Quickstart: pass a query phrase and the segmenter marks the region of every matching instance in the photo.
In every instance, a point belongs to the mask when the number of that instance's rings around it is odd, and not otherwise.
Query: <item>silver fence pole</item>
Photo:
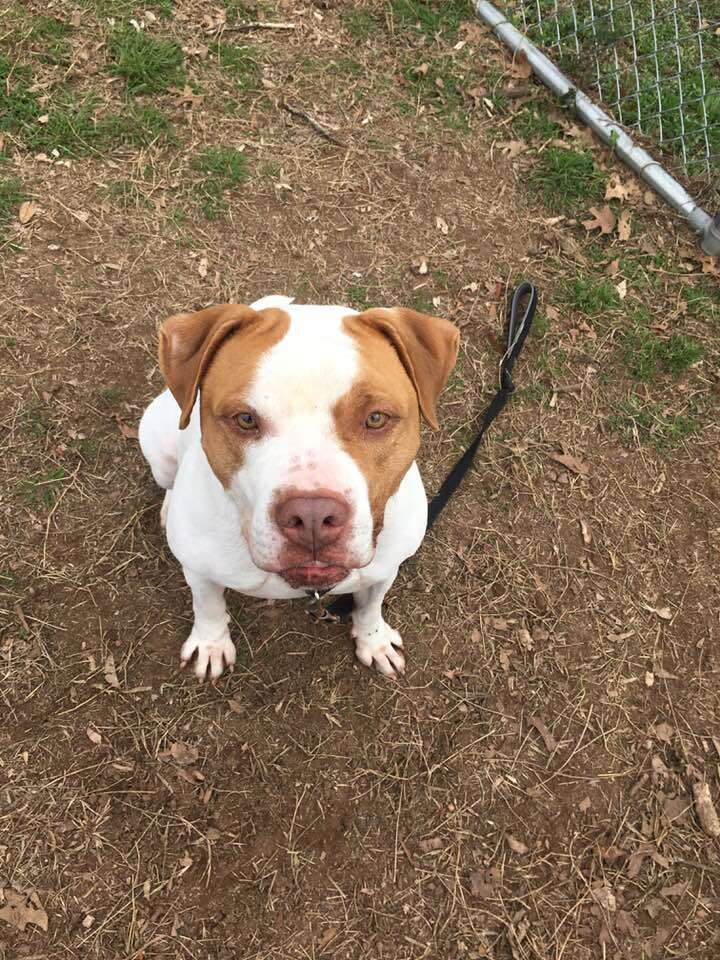
[[[512,24],[503,13],[487,0],[477,0],[475,6],[476,12],[514,53],[523,52],[536,75],[552,92],[566,101],[572,97],[576,115],[635,172],[678,213],[685,218],[692,230],[697,234],[702,251],[711,255],[720,255],[720,214],[713,217],[699,205],[680,183],[673,177],[644,149],[636,145],[628,134],[585,94],[574,85],[562,71]]]

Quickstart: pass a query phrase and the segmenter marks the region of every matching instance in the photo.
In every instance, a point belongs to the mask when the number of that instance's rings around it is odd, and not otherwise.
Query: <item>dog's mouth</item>
[[[313,561],[308,563],[280,570],[280,576],[292,587],[296,589],[325,590],[329,589],[346,578],[349,574],[349,568],[340,565],[325,563],[321,561]]]

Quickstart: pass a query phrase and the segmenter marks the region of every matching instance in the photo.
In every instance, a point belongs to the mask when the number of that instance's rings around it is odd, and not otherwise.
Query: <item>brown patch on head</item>
[[[343,445],[359,466],[367,480],[371,510],[376,534],[381,529],[385,506],[414,460],[420,443],[420,411],[435,426],[435,404],[457,355],[458,332],[446,321],[402,310],[372,310],[344,319],[345,329],[356,342],[360,360],[360,368],[356,381],[336,405],[333,411],[337,431]],[[376,431],[365,426],[366,418],[375,411],[390,414],[390,419],[382,429]]]
[[[180,429],[187,427],[199,390],[202,385],[201,422],[203,446],[211,466],[224,486],[228,486],[232,475],[241,465],[246,445],[253,435],[236,426],[232,418],[244,409],[242,402],[261,357],[285,335],[289,326],[289,315],[284,311],[274,308],[257,311],[245,305],[223,303],[192,314],[179,314],[168,319],[160,329],[160,365],[165,381],[181,408]]]

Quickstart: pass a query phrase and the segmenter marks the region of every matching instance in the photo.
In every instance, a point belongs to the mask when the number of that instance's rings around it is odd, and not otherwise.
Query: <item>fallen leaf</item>
[[[605,275],[612,277],[616,276],[619,271],[620,267],[619,259],[615,259],[606,266],[604,271]]]
[[[549,753],[553,753],[558,749],[558,744],[550,731],[544,722],[540,718],[532,716],[531,719],[531,723],[541,736],[544,742],[545,746]]]
[[[652,726],[652,732],[656,739],[668,744],[672,742],[674,731],[673,727],[666,723],[664,722]]]
[[[644,609],[645,609],[649,612],[654,613],[660,618],[668,621],[672,620],[672,613],[669,607],[660,607],[658,608],[643,604]]]
[[[514,852],[518,854],[525,854],[529,852],[528,846],[523,842],[518,840],[510,834],[506,832],[505,837],[508,847]]]
[[[410,268],[412,273],[423,276],[428,273],[428,266],[427,259],[423,257],[418,260],[413,262]]]
[[[671,886],[667,886],[660,889],[660,895],[666,898],[682,897],[687,891],[690,885],[688,881],[680,881]]]
[[[509,141],[502,141],[498,143],[504,156],[512,159],[523,153],[527,149],[527,145],[524,141],[518,140],[513,140]]]
[[[440,850],[443,846],[443,842],[440,837],[432,837],[419,842],[420,849],[424,852],[430,852]]]
[[[698,818],[705,833],[712,837],[720,837],[720,821],[711,796],[708,784],[704,782],[697,782],[693,784],[693,792]]]
[[[565,467],[572,472],[583,477],[588,477],[590,474],[590,468],[589,464],[583,462],[573,455],[567,454],[551,453],[550,459]]]
[[[534,646],[534,642],[530,633],[527,629],[523,628],[518,631],[518,641],[521,647],[528,652],[533,650]]]
[[[444,219],[438,216],[435,222],[437,227],[443,235],[447,235],[449,231],[448,225]]]
[[[662,679],[679,679],[678,676],[667,671],[661,667],[655,667],[654,670],[656,676]]]
[[[716,275],[720,275],[720,258],[713,256],[701,256],[699,259],[702,265],[702,272],[707,274]]]
[[[197,748],[188,745],[180,741],[176,741],[170,748],[170,754],[177,764],[181,766],[186,766],[196,762],[199,755]]]
[[[615,912],[617,904],[616,898],[610,887],[604,885],[591,890],[591,896],[599,906],[611,912]]]
[[[477,870],[470,875],[470,886],[472,895],[480,898],[487,899],[494,897],[497,892],[497,886],[490,871]]]
[[[208,261],[207,257],[202,257],[198,263],[198,272],[199,276],[203,279],[207,277],[208,269]]]
[[[425,62],[414,68],[413,68],[412,72],[417,75],[422,76],[426,76],[429,70],[429,64]]]
[[[613,199],[624,200],[629,196],[631,191],[628,185],[624,184],[617,174],[613,174],[608,183],[606,189],[604,199],[607,200]]]
[[[590,545],[592,541],[592,535],[589,527],[586,521],[581,518],[579,522],[580,522],[581,533],[583,542],[586,546]]]
[[[545,308],[545,314],[548,319],[554,321],[559,321],[561,318],[561,314],[559,309],[551,305]]]
[[[626,911],[622,910],[618,910],[616,916],[616,929],[620,932],[628,935],[632,937],[636,937],[638,933],[636,925],[631,915]]]
[[[609,234],[615,229],[616,221],[615,215],[609,206],[606,205],[601,208],[591,207],[590,212],[593,216],[592,218],[581,222],[584,228],[588,231],[599,229],[602,234]]]
[[[116,422],[119,430],[123,437],[127,439],[137,439],[139,435],[138,433],[138,429],[126,423],[118,413],[113,414],[113,418]]]
[[[656,897],[654,897],[647,903],[645,908],[651,919],[655,920],[664,909],[666,909],[666,905],[663,901]]]
[[[329,927],[324,932],[317,942],[317,948],[321,950],[328,946],[337,935],[338,931],[336,927]]]
[[[524,52],[520,51],[515,58],[510,68],[509,72],[512,77],[516,79],[528,79],[532,74],[532,67]]]
[[[111,687],[118,689],[120,688],[120,683],[116,671],[114,657],[111,652],[107,657],[104,664],[103,671],[104,678]]]
[[[48,915],[42,907],[36,894],[26,894],[10,887],[2,889],[2,895],[5,902],[0,911],[0,920],[4,921],[23,933],[27,925],[32,924],[47,932],[48,928]]]
[[[589,811],[592,805],[591,799],[589,797],[585,797],[578,805],[581,812],[585,813]]]
[[[91,742],[96,745],[100,745],[102,742],[102,736],[96,731],[89,727],[88,727],[86,731],[86,735]]]
[[[618,238],[622,241],[629,241],[631,234],[631,215],[629,211],[625,210],[620,215],[617,225]]]
[[[18,219],[21,224],[27,224],[39,210],[39,205],[33,201],[25,201],[20,206],[18,214]]]
[[[616,285],[616,290],[621,301],[625,299],[627,295],[627,280],[623,278],[620,283]]]
[[[186,84],[182,91],[176,90],[174,91],[180,94],[175,101],[175,106],[189,105],[192,110],[195,105],[201,103],[203,100],[203,94],[195,94],[190,86]]]

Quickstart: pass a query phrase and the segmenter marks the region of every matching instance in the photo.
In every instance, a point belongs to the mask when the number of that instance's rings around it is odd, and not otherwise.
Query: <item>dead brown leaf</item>
[[[432,837],[420,841],[419,844],[420,848],[424,853],[441,850],[444,844],[440,837]]]
[[[120,683],[116,671],[115,663],[113,654],[111,652],[107,657],[104,664],[103,671],[104,678],[110,686],[116,689],[120,689]]]
[[[712,799],[708,784],[704,782],[697,782],[693,784],[693,792],[697,814],[702,827],[706,834],[712,837],[720,837],[720,821]]]
[[[618,219],[617,226],[618,238],[624,242],[629,240],[631,235],[631,213],[625,209],[621,213]]]
[[[117,424],[119,430],[123,437],[127,439],[138,439],[138,429],[126,423],[119,414],[116,413],[112,415]]]
[[[336,937],[338,933],[338,929],[335,927],[328,927],[317,941],[317,946],[318,950],[322,950],[330,944]]]
[[[510,159],[515,158],[527,150],[527,145],[523,140],[500,141],[497,145],[501,148],[502,154]]]
[[[620,267],[619,259],[615,259],[606,266],[604,271],[605,275],[612,277],[616,276],[619,271]]]
[[[102,738],[101,734],[89,727],[86,730],[86,734],[88,738],[93,744],[98,745],[102,744]]]
[[[527,854],[529,850],[528,846],[523,842],[517,839],[507,832],[505,835],[506,842],[510,850],[518,854]]]
[[[687,891],[690,885],[688,881],[681,881],[672,885],[661,888],[660,895],[666,898],[682,897]]]
[[[470,885],[472,895],[480,898],[487,899],[496,896],[498,885],[491,871],[479,870],[474,872],[470,876]]]
[[[541,736],[544,742],[545,746],[549,753],[553,753],[558,749],[558,744],[547,726],[540,718],[534,716],[530,718],[532,724]]]
[[[580,460],[576,457],[572,455],[563,453],[553,453],[549,455],[551,460],[565,467],[572,472],[583,477],[589,477],[591,470],[590,465]]]
[[[591,207],[589,212],[592,214],[592,218],[582,221],[583,227],[588,231],[599,229],[602,235],[612,233],[616,225],[616,216],[608,205],[605,205],[601,208]]]
[[[715,275],[720,275],[720,258],[713,256],[701,256],[699,259],[702,265],[702,272],[706,274]]]
[[[48,915],[42,907],[37,894],[33,892],[29,894],[23,893],[11,887],[7,887],[1,890],[4,904],[0,909],[0,920],[6,922],[23,933],[29,924],[39,927],[43,932],[48,932]]]
[[[18,214],[18,219],[21,224],[26,225],[35,215],[39,209],[39,205],[33,201],[25,201],[20,206]]]
[[[511,76],[516,79],[528,79],[532,74],[532,67],[524,52],[520,51],[515,58],[509,70]]]
[[[170,748],[170,754],[177,764],[181,766],[186,766],[196,762],[199,755],[197,748],[186,744],[180,741],[176,741]]]
[[[586,546],[590,545],[592,541],[592,535],[589,527],[586,521],[581,518],[579,522],[580,522],[581,533],[583,542]]]
[[[663,721],[662,723],[656,724],[652,727],[652,732],[656,739],[668,744],[672,742],[674,732],[674,728]]]

